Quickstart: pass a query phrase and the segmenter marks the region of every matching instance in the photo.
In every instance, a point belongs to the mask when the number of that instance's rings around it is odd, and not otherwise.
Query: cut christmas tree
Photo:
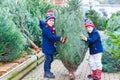
[[[73,70],[74,72],[83,60],[86,52],[87,50],[87,44],[83,41],[80,39],[80,35],[83,34],[87,36],[87,33],[83,25],[84,23],[83,15],[81,11],[80,2],[79,0],[68,0],[68,5],[65,7],[64,7],[57,9],[56,14],[56,21],[55,25],[56,31],[58,35],[65,36],[67,38],[67,42],[64,44],[63,45],[59,43],[57,43],[57,50],[58,52],[57,57],[63,62],[64,66],[68,69],[70,78],[74,78],[74,75]]]

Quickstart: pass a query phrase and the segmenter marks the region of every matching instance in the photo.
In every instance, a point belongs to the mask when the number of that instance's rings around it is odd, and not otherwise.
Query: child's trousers
[[[44,67],[44,73],[46,71],[50,71],[51,67],[51,63],[53,62],[53,54],[45,54]]]
[[[102,62],[101,64],[102,53],[96,53],[98,54],[90,55],[89,60],[89,64],[92,70],[98,70],[96,69],[102,70]]]

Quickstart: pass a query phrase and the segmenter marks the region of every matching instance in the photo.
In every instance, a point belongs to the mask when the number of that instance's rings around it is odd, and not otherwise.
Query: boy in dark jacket
[[[88,23],[85,23],[85,27],[87,31],[89,36],[87,37],[83,35],[82,34],[82,39],[87,42],[89,43],[90,56],[89,59],[89,64],[92,70],[92,74],[88,75],[88,78],[93,78],[93,80],[101,80],[102,66],[101,60],[103,51],[103,47],[101,41],[101,39],[99,33],[92,22]]]
[[[51,67],[51,63],[53,62],[53,56],[56,51],[55,44],[56,41],[60,41],[61,43],[65,43],[66,42],[66,38],[65,37],[61,37],[56,35],[55,28],[52,26],[54,26],[55,18],[54,14],[52,10],[48,10],[46,16],[46,21],[40,21],[40,26],[42,30],[42,51],[45,55],[44,66],[44,77],[47,78],[55,78],[54,74],[50,71]]]

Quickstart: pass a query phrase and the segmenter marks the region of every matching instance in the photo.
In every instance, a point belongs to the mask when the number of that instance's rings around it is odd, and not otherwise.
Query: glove
[[[62,36],[61,43],[64,44],[67,40],[67,38],[63,37]]]

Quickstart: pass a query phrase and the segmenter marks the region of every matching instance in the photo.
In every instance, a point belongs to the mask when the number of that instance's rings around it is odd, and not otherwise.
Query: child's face
[[[53,26],[55,21],[55,20],[51,18],[51,20],[50,18],[47,22],[48,25]]]
[[[91,33],[93,31],[93,27],[89,26],[87,26],[86,29],[88,33]]]

